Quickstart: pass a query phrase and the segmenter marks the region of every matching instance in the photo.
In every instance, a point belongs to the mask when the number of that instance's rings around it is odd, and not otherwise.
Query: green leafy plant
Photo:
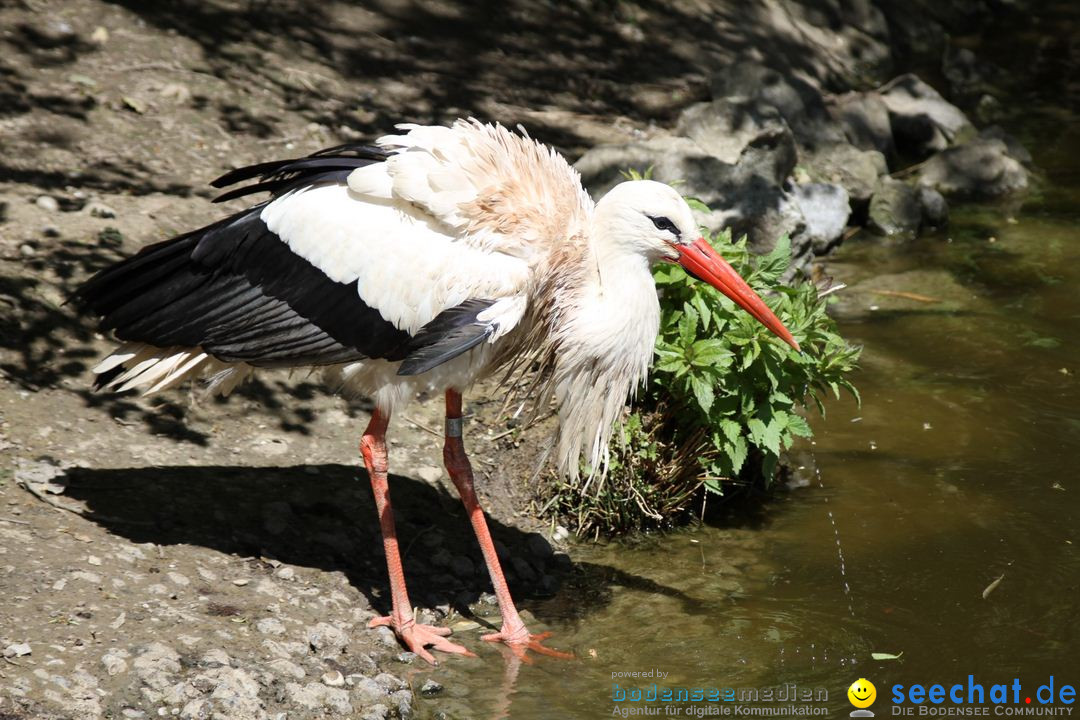
[[[757,257],[748,251],[745,239],[734,243],[728,233],[719,233],[709,240],[773,309],[802,347],[801,353],[790,348],[727,298],[705,284],[689,279],[681,267],[667,264],[653,273],[661,298],[662,319],[649,386],[629,410],[608,474],[601,483],[595,479],[585,492],[562,479],[550,486],[547,507],[569,519],[581,534],[609,534],[669,524],[732,483],[773,482],[781,455],[797,437],[811,438],[812,431],[803,414],[812,407],[825,414],[823,399],[828,392],[838,397],[843,389],[860,399],[848,376],[855,367],[861,349],[849,345],[838,333],[814,284],[806,281],[790,287],[779,282],[791,264],[789,239],[783,237],[769,254]]]

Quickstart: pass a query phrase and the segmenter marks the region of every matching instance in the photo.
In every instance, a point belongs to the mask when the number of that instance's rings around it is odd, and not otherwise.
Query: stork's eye
[[[677,239],[680,236],[680,232],[674,223],[668,217],[656,217],[648,216],[658,230],[671,232]]]

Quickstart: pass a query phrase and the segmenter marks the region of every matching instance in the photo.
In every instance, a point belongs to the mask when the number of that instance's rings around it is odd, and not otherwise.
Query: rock
[[[272,617],[259,619],[256,624],[257,631],[265,634],[278,635],[284,634],[286,630],[285,626],[278,618]]]
[[[475,567],[472,561],[467,557],[460,555],[452,557],[451,566],[451,571],[456,575],[460,577],[471,577],[475,572]]]
[[[175,584],[181,587],[185,587],[190,584],[190,580],[184,575],[178,572],[170,571],[166,573],[167,578]]]
[[[360,720],[385,720],[390,717],[390,709],[385,705],[381,704],[377,704],[364,709],[364,714],[360,716]]]
[[[543,535],[537,533],[533,533],[528,536],[526,544],[532,555],[538,558],[543,559],[549,558],[553,555],[554,551],[551,545]]]
[[[286,566],[282,566],[275,571],[274,575],[280,579],[287,581],[295,580],[295,571],[292,567]]]
[[[248,585],[250,583],[250,579],[246,578],[238,578],[233,580],[232,579],[232,584],[236,586],[241,587]]]
[[[422,480],[428,483],[437,483],[443,476],[443,469],[433,466],[423,466],[417,469],[417,476]]]
[[[228,653],[223,649],[219,648],[214,648],[205,652],[199,660],[199,664],[205,667],[226,667],[232,665],[232,660]]]
[[[380,702],[385,702],[388,695],[388,691],[371,677],[354,675],[350,675],[348,680],[352,680],[352,693],[359,706],[368,706]]]
[[[599,146],[585,153],[575,165],[593,196],[599,196],[623,179],[621,172],[631,168],[643,173],[651,167],[653,179],[672,184],[678,182],[680,193],[698,198],[712,209],[710,213],[698,215],[698,220],[711,231],[729,227],[736,236],[747,234],[755,251],[768,251],[782,233],[793,234],[801,227],[801,218],[779,186],[790,174],[796,160],[796,149],[793,136],[784,124],[762,131],[743,148],[737,164],[727,163],[705,152],[698,144],[687,138],[663,136],[637,143]]]
[[[90,202],[84,209],[93,217],[109,219],[107,218],[115,218],[117,214],[115,210],[103,203],[99,202]]]
[[[829,107],[830,114],[842,127],[847,141],[860,150],[878,151],[887,160],[895,157],[896,151],[891,125],[888,107],[878,92],[851,92],[841,96],[834,97]]]
[[[937,91],[913,74],[905,74],[894,79],[878,90],[882,99],[888,109],[893,136],[898,150],[902,153],[918,159],[922,159],[962,139],[963,134],[974,134],[974,129],[964,113],[958,108],[945,100]]]
[[[980,132],[979,137],[985,139],[996,139],[1004,142],[1010,156],[1026,166],[1030,166],[1033,161],[1031,154],[1015,137],[1008,133],[1000,125],[991,125]]]
[[[377,684],[385,690],[385,692],[389,693],[408,688],[408,683],[401,679],[388,673],[379,673],[374,679]]]
[[[444,687],[434,680],[430,678],[424,682],[420,689],[420,693],[425,697],[432,697],[437,695],[443,691]]]
[[[35,201],[37,207],[48,212],[55,212],[59,211],[60,207],[59,203],[56,198],[47,195],[43,195],[38,197]]]
[[[19,250],[21,256],[29,258],[35,256],[37,252],[36,248],[34,246],[26,243],[20,245]]]
[[[815,254],[822,254],[839,241],[846,227],[851,211],[848,193],[844,188],[838,185],[823,183],[794,184],[791,194],[805,221],[803,233],[810,241]]]
[[[731,98],[720,98],[712,101],[691,105],[681,113],[676,126],[676,133],[692,140],[705,152],[729,164],[736,164],[748,144],[764,132],[785,131],[787,126],[780,112],[773,106],[752,100]]]
[[[882,177],[870,202],[868,227],[876,232],[888,236],[913,233],[918,230],[922,217],[922,210],[914,189],[909,185],[889,177]]]
[[[397,661],[402,664],[410,664],[418,657],[417,654],[410,651],[403,651],[396,656]],[[431,624],[430,622],[425,624]]]
[[[944,195],[972,199],[989,199],[1024,190],[1028,187],[1028,172],[1020,162],[1009,154],[1009,149],[1004,140],[980,137],[962,145],[950,148],[929,159],[921,168],[918,184],[933,188]]]
[[[133,666],[136,673],[145,685],[154,690],[161,691],[173,685],[170,676],[181,671],[180,656],[174,649],[159,642],[155,642],[148,645],[139,656],[134,659]]]
[[[341,672],[334,670],[333,671],[329,671],[323,674],[321,678],[322,683],[330,687],[345,687],[345,680]]]
[[[304,668],[289,660],[284,658],[277,658],[266,664],[274,673],[294,679],[303,679],[306,675]]]
[[[306,635],[310,647],[316,652],[322,654],[340,654],[348,643],[348,637],[342,629],[324,622],[308,629]]]
[[[20,657],[30,655],[32,652],[31,646],[27,643],[13,643],[4,648],[3,655],[6,658]]]
[[[519,556],[514,556],[511,560],[511,566],[514,572],[520,580],[529,581],[535,580],[536,573],[527,560]]]
[[[112,649],[102,656],[101,662],[109,676],[113,676],[127,671],[128,665],[125,659],[128,655],[127,651]]]
[[[204,699],[198,699],[188,702],[182,709],[179,717],[183,720],[208,720],[212,717],[213,707],[209,701]]]
[[[332,688],[319,683],[310,683],[303,685],[296,683],[287,683],[286,688],[286,694],[290,701],[310,710],[329,708],[343,715],[351,714],[353,709],[349,701],[349,695],[346,690],[338,688]]]
[[[917,197],[922,211],[922,228],[938,228],[945,227],[948,223],[949,212],[947,202],[940,192],[927,186],[919,186],[916,190]]]
[[[453,562],[454,556],[444,547],[440,547],[430,556],[430,563],[436,567],[441,567],[445,568],[450,567]]]
[[[843,133],[832,120],[827,111],[820,91],[808,82],[789,73],[782,73],[752,60],[733,64],[721,69],[713,75],[711,85],[713,98],[742,98],[775,108],[783,118],[802,146],[810,147],[843,141]]]
[[[803,157],[802,164],[806,167],[811,181],[837,184],[845,189],[851,201],[861,204],[867,202],[873,194],[879,177],[887,173],[888,169],[884,155],[874,150],[861,150],[847,143],[843,143],[822,148]]]
[[[194,678],[190,684],[196,688],[212,688],[209,698],[215,711],[214,716],[234,720],[262,720],[266,715],[259,693],[259,683],[246,672],[236,668],[222,667],[207,670]]]

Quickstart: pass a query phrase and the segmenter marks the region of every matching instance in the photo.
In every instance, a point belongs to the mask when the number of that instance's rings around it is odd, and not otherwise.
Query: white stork
[[[678,262],[691,274],[722,291],[795,349],[799,345],[768,307],[699,234],[689,207],[672,187],[652,181],[624,181],[595,204],[566,160],[548,147],[502,127],[470,120],[443,127],[404,125],[372,146],[345,145],[299,159],[271,162],[236,170],[212,183],[218,188],[258,178],[217,198],[221,201],[268,190],[271,198],[206,227],[154,245],[94,276],[75,295],[123,344],[96,367],[98,387],[156,393],[195,376],[209,376],[211,389],[225,394],[259,367],[318,367],[343,391],[371,396],[375,407],[360,444],[379,514],[392,595],[391,615],[373,620],[371,626],[388,625],[410,650],[435,663],[426,647],[452,653],[471,654],[445,637],[450,630],[416,623],[406,589],[388,491],[385,434],[392,412],[420,391],[443,391],[446,405],[444,463],[461,496],[484,555],[502,615],[502,628],[483,640],[507,642],[522,657],[527,649],[557,655],[527,630],[514,606],[479,503],[462,440],[462,391],[484,376],[539,362],[557,401],[560,427],[556,456],[560,470],[574,476],[583,458],[593,472],[604,472],[612,427],[627,398],[647,374],[659,325],[660,309],[650,269],[657,262]]]

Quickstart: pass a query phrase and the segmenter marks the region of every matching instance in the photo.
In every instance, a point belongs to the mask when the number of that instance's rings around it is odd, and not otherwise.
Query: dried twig
[[[437,437],[442,438],[443,434],[407,416],[403,418],[410,423],[418,428],[427,432]]]

